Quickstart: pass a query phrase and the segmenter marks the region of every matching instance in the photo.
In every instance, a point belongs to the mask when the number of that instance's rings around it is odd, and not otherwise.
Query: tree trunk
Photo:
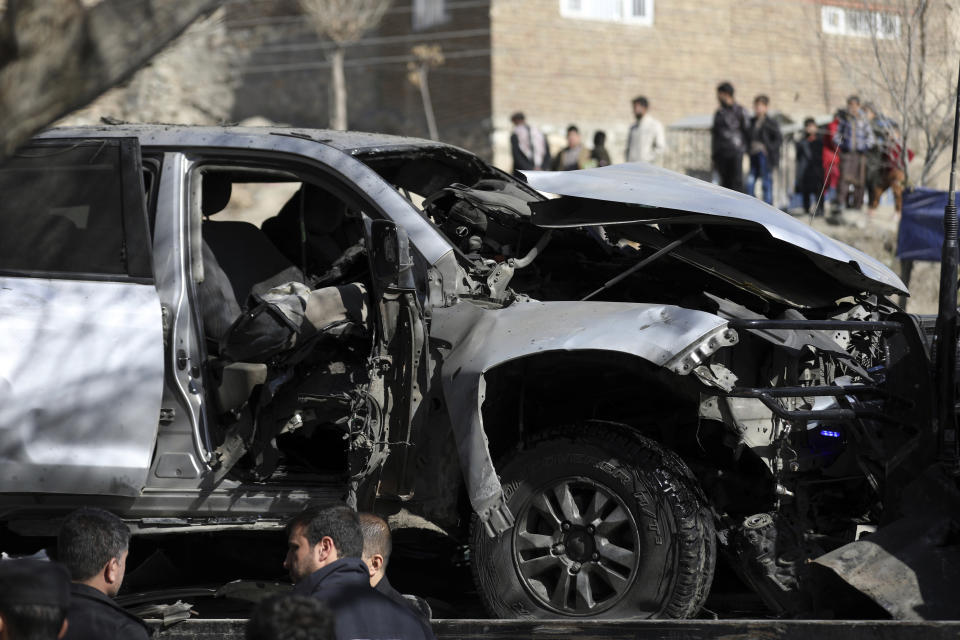
[[[344,70],[344,47],[336,47],[330,55],[331,69],[331,96],[330,127],[335,130],[347,130],[347,93]]]
[[[420,64],[418,68],[419,86],[425,114],[430,140],[439,140],[439,136],[438,132],[431,98],[428,83],[428,72],[425,64]]]

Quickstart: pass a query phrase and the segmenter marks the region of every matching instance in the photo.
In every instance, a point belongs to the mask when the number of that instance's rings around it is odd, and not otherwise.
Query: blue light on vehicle
[[[840,438],[841,434],[837,431],[829,430],[820,430],[820,435],[824,437],[835,438]]]

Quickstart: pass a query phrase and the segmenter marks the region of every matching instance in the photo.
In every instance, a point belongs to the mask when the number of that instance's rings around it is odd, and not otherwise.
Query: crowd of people
[[[606,146],[606,133],[600,129],[594,133],[593,147],[589,149],[584,145],[578,126],[571,124],[566,131],[566,146],[553,156],[543,131],[528,124],[522,111],[512,114],[511,148],[514,174],[527,170],[565,171],[607,166],[612,162]],[[631,102],[635,120],[628,132],[625,156],[627,162],[643,162],[659,164],[666,150],[665,130],[661,122],[649,114],[649,100],[643,96],[638,96]]]
[[[873,216],[882,194],[889,189],[893,192],[895,212],[900,213],[905,182],[904,163],[912,159],[914,153],[908,149],[904,158],[900,128],[896,122],[883,116],[871,103],[862,104],[857,96],[849,96],[845,109],[838,109],[825,131],[820,129],[811,117],[804,122],[805,134],[797,144],[797,192],[803,194],[805,210],[809,211],[809,203],[814,193],[832,192],[832,213],[837,214],[844,208],[861,210],[866,199],[868,216]]]
[[[899,126],[869,103],[862,105],[858,96],[850,96],[844,109],[838,109],[828,127],[820,128],[812,117],[805,118],[803,131],[796,143],[796,177],[794,192],[801,196],[805,213],[816,207],[816,213],[824,212],[823,197],[829,196],[834,216],[838,217],[844,208],[860,210],[866,200],[871,217],[886,189],[893,191],[896,211],[900,209],[905,178],[903,162],[913,157],[910,151],[904,160]],[[721,82],[715,91],[719,105],[714,114],[711,129],[711,164],[719,185],[755,196],[758,182],[763,202],[773,205],[773,176],[779,164],[784,141],[779,123],[770,114],[770,97],[762,94],[754,97],[752,114],[735,100],[735,90],[730,82]],[[553,156],[543,132],[527,123],[525,115],[518,111],[512,117],[511,147],[515,174],[523,170],[571,170],[607,166],[612,162],[605,146],[606,134],[602,131],[595,132],[593,149],[587,149],[576,126],[570,124],[566,133],[567,145]],[[634,123],[628,128],[625,161],[661,164],[667,147],[663,124],[650,114],[650,102],[644,95],[632,100]],[[749,169],[744,182],[744,155],[749,159]]]
[[[291,593],[267,598],[255,606],[246,627],[247,640],[344,640],[367,639],[425,640],[435,638],[429,623],[431,612],[425,600],[396,592],[385,575],[392,545],[388,524],[376,514],[358,513],[344,506],[306,509],[287,524],[287,553],[283,563],[294,584]],[[68,515],[58,533],[55,559],[17,559],[0,561],[0,638],[7,640],[146,640],[154,633],[144,621],[120,607],[114,600],[124,580],[131,531],[119,517],[103,509],[83,508]]]

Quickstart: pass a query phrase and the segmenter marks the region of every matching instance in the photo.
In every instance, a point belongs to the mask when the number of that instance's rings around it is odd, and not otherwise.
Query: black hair
[[[854,102],[859,105],[861,104],[859,96],[855,95],[852,95],[847,98],[847,104],[851,103],[849,102]]]
[[[363,537],[363,553],[368,558],[378,554],[382,556],[386,565],[392,552],[392,538],[388,523],[381,517],[371,513],[362,513],[358,515]]]
[[[579,130],[577,126],[572,124],[567,128],[566,133],[568,134],[571,132],[575,132],[579,133]]]
[[[734,94],[734,86],[729,82],[725,81],[720,83],[717,87],[717,92],[724,93],[733,96]]]
[[[345,506],[333,506],[324,508],[309,508],[294,516],[287,525],[288,532],[292,532],[295,527],[303,527],[304,531],[303,535],[311,546],[315,546],[325,537],[330,537],[340,558],[350,557],[361,558],[363,550],[363,536],[357,513]]]
[[[102,571],[112,557],[119,559],[129,546],[130,531],[120,518],[108,511],[102,509],[85,507],[77,510],[68,515],[61,526],[57,542],[57,560],[67,567],[73,580],[87,580]]]
[[[62,607],[53,605],[25,604],[5,604],[0,614],[3,619],[9,637],[18,640],[52,640],[57,638],[67,614],[67,609]]]
[[[811,117],[807,117],[804,121],[803,124],[805,128],[808,124],[812,124],[816,125],[816,123],[815,119]]]
[[[605,145],[606,135],[604,131],[600,130],[595,132],[593,139],[593,143],[595,147],[601,147]]]
[[[770,101],[768,96],[764,94],[760,94],[755,97],[754,101],[755,105],[757,103],[765,104],[763,105],[768,106]]]
[[[313,597],[293,595],[272,596],[263,600],[254,608],[246,625],[245,634],[246,640],[335,640],[334,618],[332,612],[320,601]]]
[[[645,108],[648,108],[649,104],[648,99],[644,96],[638,96],[633,99],[632,104],[639,104]]]
[[[511,122],[521,121],[525,121],[525,116],[523,112],[518,111],[512,114],[510,120],[511,118]]]

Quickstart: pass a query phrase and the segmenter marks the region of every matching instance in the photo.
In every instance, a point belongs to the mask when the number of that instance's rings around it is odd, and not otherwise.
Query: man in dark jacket
[[[360,513],[358,515],[363,535],[363,550],[362,559],[369,570],[370,582],[372,587],[395,602],[407,606],[425,621],[429,621],[431,614],[430,606],[423,599],[416,596],[402,594],[393,587],[386,575],[386,570],[392,550],[392,537],[388,523],[382,518],[372,513]]]
[[[362,560],[363,538],[357,514],[346,507],[338,506],[319,510],[310,508],[297,516],[288,524],[288,550],[284,565],[296,584],[292,594],[313,596],[328,606],[334,613],[337,640],[422,640],[435,638],[432,632],[408,607],[394,602],[371,587],[369,583],[369,572]]]
[[[745,109],[734,101],[734,87],[728,82],[723,82],[717,88],[717,96],[720,106],[715,114],[711,131],[711,159],[719,177],[721,186],[743,192],[743,178],[742,165],[749,129],[749,117]]]
[[[782,141],[782,137],[779,125],[774,119],[768,116],[769,98],[765,95],[759,95],[755,98],[754,105],[755,114],[750,123],[749,136],[750,171],[747,183],[747,193],[755,196],[755,186],[758,179],[762,185],[763,200],[768,204],[773,205],[772,173],[774,168],[778,166]]]
[[[71,602],[68,614],[69,625],[65,640],[97,640],[108,638],[119,640],[145,640],[151,636],[149,627],[139,618],[125,611],[112,600],[121,587],[124,576],[130,536],[129,528],[115,515],[102,509],[82,508],[68,515],[60,529],[57,542],[57,559],[66,566],[71,575]]]
[[[796,144],[796,178],[795,191],[802,195],[804,211],[810,213],[811,202],[816,202],[816,208],[815,215],[822,215],[824,208],[820,194],[825,190],[824,179],[824,171],[822,162],[823,152],[823,140],[816,122],[811,116],[804,120],[804,136]]]
[[[69,578],[66,570],[59,564],[37,559],[0,560],[0,638],[7,640],[55,640],[64,636],[69,624],[66,617],[70,600]]]

